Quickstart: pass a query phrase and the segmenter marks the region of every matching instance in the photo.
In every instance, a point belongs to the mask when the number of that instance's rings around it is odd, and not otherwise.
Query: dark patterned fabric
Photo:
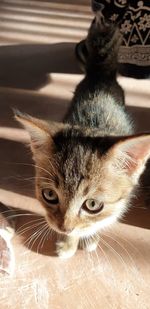
[[[146,75],[150,75],[150,0],[144,0],[140,1],[136,0],[92,0],[92,8],[94,12],[100,9],[104,16],[108,19],[119,24],[121,31],[123,35],[123,40],[122,45],[120,49],[119,56],[119,60],[120,64],[126,64],[126,66],[120,65],[121,69],[125,72],[130,71],[132,76],[132,70],[136,75],[141,75],[144,71]]]

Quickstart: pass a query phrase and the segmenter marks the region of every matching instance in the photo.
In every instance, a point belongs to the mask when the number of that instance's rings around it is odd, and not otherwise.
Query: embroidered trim
[[[119,52],[118,59],[120,63],[126,63],[133,64],[141,66],[149,66],[150,64],[150,46],[144,46],[146,47],[136,45],[131,47],[121,46]]]
[[[134,64],[142,66],[150,66],[150,3],[146,5],[146,1],[137,1],[131,0],[127,11],[123,18],[122,25],[121,23],[120,29],[123,35],[123,42],[119,54],[119,62],[123,63],[127,63]]]

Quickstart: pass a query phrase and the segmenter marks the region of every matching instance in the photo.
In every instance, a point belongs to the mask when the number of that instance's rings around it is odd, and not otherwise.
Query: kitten
[[[88,239],[87,251],[95,250],[98,244],[96,235],[104,228],[116,221],[127,209],[134,190],[138,184],[139,178],[145,167],[146,162],[150,154],[150,135],[146,134],[134,135],[131,121],[125,109],[123,91],[116,81],[117,67],[117,56],[120,43],[120,36],[117,26],[109,23],[97,12],[95,19],[91,25],[86,39],[81,43],[82,47],[80,51],[85,69],[85,77],[77,87],[69,110],[63,123],[48,122],[17,112],[16,117],[23,125],[29,133],[31,138],[31,147],[36,165],[36,195],[46,211],[46,219],[50,227],[55,231],[64,236],[64,240],[57,243],[57,252],[60,257],[67,258],[73,256],[77,249],[80,239]]]

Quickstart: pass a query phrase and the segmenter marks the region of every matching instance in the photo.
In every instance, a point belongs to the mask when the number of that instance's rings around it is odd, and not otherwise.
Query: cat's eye
[[[46,188],[47,189],[43,189],[42,191],[42,195],[46,202],[53,205],[57,205],[59,202],[58,196],[56,192],[54,190]]]
[[[104,206],[104,203],[102,202],[100,202],[94,199],[89,199],[85,201],[82,206],[83,209],[91,214],[96,214],[100,212],[100,210],[101,212]]]

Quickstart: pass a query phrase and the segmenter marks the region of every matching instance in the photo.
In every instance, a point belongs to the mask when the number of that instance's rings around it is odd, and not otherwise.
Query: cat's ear
[[[52,141],[48,124],[47,122],[30,116],[26,114],[24,114],[17,110],[14,111],[15,115],[15,119],[18,121],[19,121],[29,134],[30,135],[31,143],[34,149],[35,148],[39,148],[43,145],[49,141],[49,142],[53,142]]]
[[[63,124],[54,122],[49,123],[45,121],[28,115],[20,112],[21,111],[15,110],[14,111],[15,115],[15,119],[20,122],[27,131],[29,133],[31,141],[31,148],[33,152],[37,152],[39,150],[43,152],[51,149],[55,147],[54,146],[53,135],[57,133],[62,127],[63,129]]]
[[[150,134],[141,134],[139,135],[126,137],[115,143],[111,148],[108,153],[111,158],[113,158],[113,161],[117,168],[124,170],[127,174],[131,176],[134,181],[137,182],[140,176],[144,170],[147,160],[150,158]]]

